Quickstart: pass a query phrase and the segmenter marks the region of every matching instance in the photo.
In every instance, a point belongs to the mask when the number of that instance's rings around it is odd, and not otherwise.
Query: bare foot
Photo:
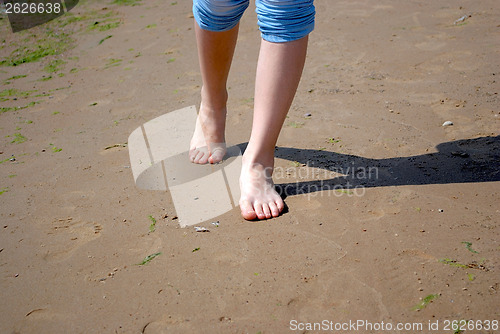
[[[209,163],[213,164],[222,161],[226,153],[225,137],[224,136],[225,129],[226,111],[225,107],[215,111],[213,108],[207,107],[202,103],[199,111],[193,136],[191,140],[190,147],[189,158],[192,163],[203,164]]]
[[[284,203],[280,195],[276,192],[272,178],[272,172],[273,168],[271,164],[267,167],[260,163],[245,161],[245,157],[243,157],[243,163],[240,178],[241,197],[239,202],[242,216],[245,220],[266,219],[279,216],[284,208]]]

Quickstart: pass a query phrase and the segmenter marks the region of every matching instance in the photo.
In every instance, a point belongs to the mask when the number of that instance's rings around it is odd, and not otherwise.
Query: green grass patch
[[[0,91],[0,97],[6,97],[4,96],[23,98],[29,97],[32,93],[38,91],[36,90],[21,91],[14,88],[10,89],[7,89]]]
[[[3,160],[0,160],[0,164],[1,164],[8,161],[15,161],[16,159],[14,155],[12,155],[12,156]]]
[[[110,3],[113,4],[123,5],[132,6],[136,6],[141,4],[139,3],[143,0],[114,0]]]
[[[471,242],[463,241],[462,244],[465,244],[466,249],[473,253],[479,254],[478,253],[478,252],[471,248],[472,244]]]
[[[0,195],[2,195],[4,193],[9,191],[9,188],[8,187],[4,187],[0,189]]]
[[[450,265],[451,266],[462,268],[468,268],[468,266],[457,262],[456,260],[452,260],[447,258],[442,258],[444,259],[439,259],[439,262]]]
[[[57,23],[58,26],[62,28],[67,26],[76,22],[79,22],[86,19],[86,17],[84,16],[76,15],[70,12],[68,12],[60,18],[59,19]]]
[[[335,191],[342,193],[349,194],[347,195],[352,195],[353,193],[353,192],[348,190],[342,189],[336,189]]]
[[[51,75],[46,77],[45,76],[39,79],[38,80],[38,81],[43,82],[47,81],[52,79],[53,78]]]
[[[333,143],[331,144],[337,143],[341,141],[340,139],[330,138],[328,138],[327,141],[329,143]]]
[[[61,54],[73,46],[73,40],[68,33],[60,31],[56,31],[46,28],[45,31],[38,30],[36,34],[32,34],[23,40],[17,48],[11,52],[9,56],[0,59],[0,66],[17,66],[25,63],[36,62],[48,56],[55,56]]]
[[[17,94],[18,90],[13,88],[11,89],[6,89],[2,91],[0,91],[0,97],[9,96],[17,96]]]
[[[121,24],[120,21],[115,21],[107,23],[103,22],[96,21],[87,28],[90,30],[97,30],[102,32],[105,31],[116,28]]]
[[[98,45],[100,45],[106,40],[112,37],[112,35],[109,35],[99,41]]]
[[[56,147],[53,143],[49,143],[49,146],[52,151],[52,152],[56,153],[62,151],[62,148],[60,148]]]
[[[148,217],[151,222],[152,222],[149,227],[150,232],[154,232],[156,228],[156,219],[151,215],[148,216]]]
[[[162,254],[161,252],[157,252],[157,253],[152,254],[145,257],[142,262],[137,264],[138,265],[144,265],[148,263],[156,257]]]
[[[22,78],[27,77],[27,75],[17,75],[13,76],[7,79],[8,80],[14,80]]]
[[[14,139],[10,142],[13,143],[18,144],[23,143],[28,139],[20,133],[14,133]]]
[[[434,300],[438,298],[439,298],[439,294],[431,294],[427,296],[422,300],[422,301],[413,307],[412,310],[421,310],[423,309]]]
[[[48,73],[52,73],[60,71],[62,66],[67,63],[67,62],[61,59],[56,59],[52,61],[49,64],[44,67],[44,71],[45,71]]]
[[[106,64],[105,67],[106,69],[112,67],[121,65],[123,60],[121,59],[110,58]]]

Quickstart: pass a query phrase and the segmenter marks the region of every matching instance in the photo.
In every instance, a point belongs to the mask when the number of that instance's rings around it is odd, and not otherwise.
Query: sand
[[[60,53],[15,66],[0,66],[0,162],[0,232],[0,333],[319,333],[316,322],[331,330],[350,322],[360,326],[345,328],[344,333],[380,333],[381,322],[395,326],[388,333],[452,333],[450,321],[470,320],[468,333],[497,333],[493,322],[478,331],[480,322],[500,320],[500,206],[499,68],[500,58],[499,7],[497,1],[317,1],[317,29],[311,34],[307,61],[302,80],[278,142],[276,167],[283,171],[275,181],[286,193],[287,212],[275,219],[259,222],[244,222],[237,208],[201,224],[211,232],[196,232],[193,227],[180,228],[170,192],[138,190],[132,176],[127,144],[129,134],[146,122],[171,111],[198,104],[201,80],[197,60],[190,1],[141,1],[135,6],[83,0],[68,15],[23,32],[12,33],[4,13],[0,22],[0,61],[11,58],[16,47],[40,45],[50,32],[71,38],[56,48]],[[238,45],[229,81],[228,145],[245,144],[249,138],[253,99],[253,83],[260,38],[252,5],[242,19]],[[397,323],[423,325],[406,331],[395,328]],[[138,265],[149,255],[159,253],[145,265]],[[371,329],[357,320],[373,324]]]

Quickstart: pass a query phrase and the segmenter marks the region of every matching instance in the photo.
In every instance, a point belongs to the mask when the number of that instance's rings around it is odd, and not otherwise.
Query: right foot
[[[225,131],[226,107],[216,110],[213,108],[207,107],[202,103],[199,111],[193,136],[190,145],[189,158],[192,163],[203,164],[209,163],[214,164],[222,161],[226,153],[226,149],[224,133]]]

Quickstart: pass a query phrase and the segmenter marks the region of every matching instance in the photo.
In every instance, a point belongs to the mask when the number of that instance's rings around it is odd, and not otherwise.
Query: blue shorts
[[[256,10],[258,21],[258,25],[263,39],[267,41],[276,43],[294,41],[306,36],[314,29],[315,9],[313,4],[313,0],[256,0]],[[193,13],[196,21],[202,29],[212,31],[226,31],[236,26],[249,4],[249,0],[193,0]]]

